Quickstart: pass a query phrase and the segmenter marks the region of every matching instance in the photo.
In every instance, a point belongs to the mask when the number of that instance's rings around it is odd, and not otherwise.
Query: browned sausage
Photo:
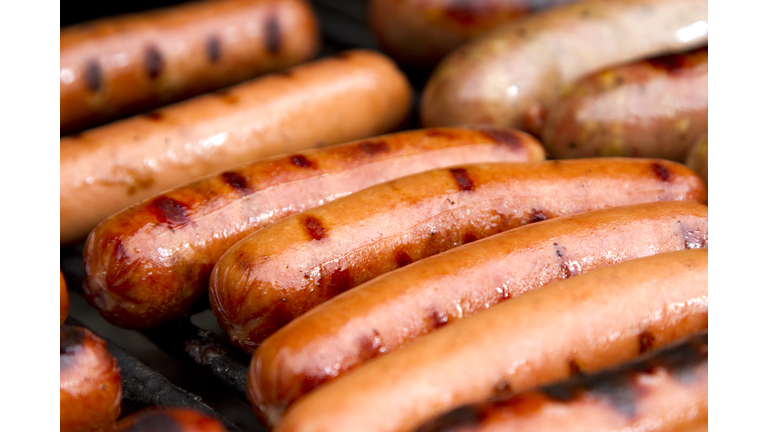
[[[116,361],[108,352],[104,341],[87,329],[62,324],[61,329],[60,378],[60,431],[65,432],[77,432],[94,431],[114,423],[119,416],[122,397],[122,388]]]
[[[588,373],[619,365],[649,350],[665,346],[708,328],[708,254],[705,248],[659,254],[612,265],[543,287],[454,323],[410,345],[373,360],[342,377],[315,389],[290,407],[274,432],[408,431],[439,414],[466,404],[488,399],[500,391],[522,392],[559,381],[580,373]]]
[[[426,66],[433,65],[462,43],[482,33],[520,16],[564,4],[571,3],[577,0],[476,0],[466,1],[444,0],[372,0],[369,2],[369,24],[383,51],[390,55],[399,62],[413,65]]]
[[[154,407],[144,409],[121,419],[115,426],[103,430],[102,432],[226,432],[225,428],[217,419],[196,410],[187,408],[165,407]]]
[[[63,324],[68,314],[69,302],[68,294],[65,280],[63,274],[60,269],[60,324]]]
[[[462,124],[483,124],[517,128],[524,128],[526,115],[532,123],[540,117],[544,107],[558,95],[563,87],[588,74],[611,66],[672,51],[678,51],[702,45],[708,38],[708,0],[586,0],[520,18],[475,38],[452,53],[437,67],[425,87],[421,107],[421,116],[424,126],[444,126]]]
[[[83,132],[77,136],[62,138],[60,144],[60,220],[61,242],[74,241],[84,237],[103,219],[135,203],[203,176],[270,156],[349,141],[384,133],[399,124],[409,111],[411,92],[406,78],[389,59],[375,52],[356,50],[302,65],[284,72],[263,77],[215,94],[204,95],[149,114],[135,117]]]
[[[691,148],[686,158],[686,165],[699,175],[703,180],[705,185],[708,184],[708,133],[704,133]]]
[[[169,8],[97,20],[62,28],[60,36],[60,128],[63,134],[120,117],[140,112],[242,81],[266,73],[290,67],[310,59],[317,51],[319,40],[317,21],[309,4],[303,0],[209,0],[182,4]]]
[[[618,432],[645,431],[652,424],[654,432],[674,432],[708,421],[708,334],[692,336],[683,343],[660,351],[614,369],[576,378],[535,391],[500,397],[491,402],[463,406],[419,427],[416,432],[481,432],[505,431],[526,432],[563,430],[565,424],[571,430]]]
[[[704,47],[690,52],[657,57],[605,70],[588,76],[567,87],[560,96],[547,108],[543,128],[540,135],[551,156],[557,159],[606,156],[655,157],[684,162],[688,151],[708,128],[708,49]]]
[[[670,200],[701,200],[705,192],[701,180],[684,165],[663,160],[607,158],[555,161],[464,165],[424,172],[370,187],[335,201],[281,220],[250,235],[228,250],[214,267],[209,290],[212,311],[235,345],[250,353],[266,337],[306,311],[342,292],[384,273],[457,246],[531,222],[592,210],[642,202]]]
[[[255,163],[208,177],[148,199],[112,216],[96,227],[88,238],[84,250],[86,280],[84,286],[85,296],[107,320],[122,327],[149,328],[186,314],[191,304],[207,290],[212,267],[226,250],[248,234],[282,218],[333,200],[365,187],[417,172],[467,162],[518,161],[543,160],[543,147],[529,135],[514,130],[441,128],[397,133],[344,144],[261,160]]]
[[[443,326],[550,283],[615,263],[663,252],[708,246],[708,210],[705,205],[693,202],[668,201],[640,204],[593,211],[523,226],[434,256],[381,276],[335,297],[300,316],[265,340],[254,352],[248,375],[248,395],[257,415],[275,424],[285,408],[315,387],[345,374],[372,358],[405,346]]]

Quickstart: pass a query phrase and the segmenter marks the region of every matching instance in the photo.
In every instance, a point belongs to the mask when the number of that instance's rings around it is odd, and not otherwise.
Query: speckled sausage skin
[[[422,66],[432,66],[454,49],[471,38],[511,20],[527,14],[564,4],[575,2],[577,0],[474,0],[466,1],[444,0],[372,0],[369,3],[369,24],[383,51],[390,55],[400,63]]]
[[[60,324],[63,324],[68,314],[69,302],[68,294],[65,280],[63,274],[60,269]]]
[[[654,432],[674,432],[708,421],[708,334],[695,336],[676,346],[664,349],[620,367],[591,375],[582,376],[535,391],[514,395],[501,396],[490,402],[464,406],[443,415],[419,427],[415,432],[500,432],[504,431],[527,432],[566,430],[575,431],[636,432],[649,430],[649,424]]]
[[[690,150],[686,158],[686,165],[699,175],[701,177],[705,184],[708,184],[708,133],[706,133],[701,136]]]
[[[666,201],[624,206],[567,216],[524,226],[459,247],[383,275],[337,296],[300,316],[265,340],[255,351],[249,368],[248,395],[257,415],[273,424],[277,422],[285,408],[312,389],[345,374],[374,357],[401,348],[446,325],[479,312],[493,305],[556,281],[609,265],[663,252],[708,246],[708,210],[705,205],[693,202]]]
[[[702,181],[684,165],[660,160],[607,158],[577,160],[463,165],[416,174],[373,186],[319,207],[285,218],[246,237],[224,254],[212,271],[209,293],[212,311],[235,345],[250,353],[265,338],[295,318],[328,299],[379,275],[457,246],[529,223],[585,211],[643,202],[666,200],[701,200],[704,194]]]
[[[166,407],[159,408],[154,407],[144,409],[122,419],[112,428],[105,429],[101,432],[226,432],[226,428],[215,418],[193,409]]]
[[[549,285],[493,307],[441,329],[408,346],[372,360],[346,375],[316,389],[292,405],[274,432],[341,432],[365,430],[372,432],[411,431],[425,421],[456,407],[485,400],[500,392],[523,392],[559,381],[580,373],[589,373],[619,365],[647,351],[665,346],[708,329],[707,249],[694,249],[655,255],[609,266]]]
[[[552,158],[559,159],[607,156],[654,157],[684,162],[688,151],[708,128],[708,48],[704,47],[690,52],[657,57],[605,70],[582,79],[564,89],[561,95],[546,109],[544,124],[540,135]]]
[[[87,239],[84,252],[86,278],[84,289],[86,298],[109,321],[122,327],[149,328],[184,315],[196,299],[207,292],[211,269],[226,250],[247,235],[282,218],[320,205],[372,185],[417,172],[469,162],[518,161],[539,161],[544,159],[543,147],[527,133],[506,129],[477,129],[437,128],[391,134],[334,146],[270,158],[204,178],[148,199],[110,217],[96,227]]]
[[[318,23],[311,8],[305,0],[209,0],[182,4],[168,8],[92,21],[63,28],[60,34],[60,128],[62,133],[68,133],[123,116],[134,114],[243,81],[259,75],[293,66],[310,59],[316,52],[319,45]]]
[[[116,122],[60,140],[60,230],[62,243],[83,239],[103,219],[137,202],[204,176],[266,157],[355,140],[384,133],[401,123],[410,109],[411,90],[405,77],[391,60],[373,51],[353,50],[250,81],[222,92],[200,96],[151,113]]]
[[[672,51],[679,51],[705,44],[708,36],[708,0],[587,0],[571,5],[566,5],[521,18],[481,35],[460,47],[439,64],[425,87],[421,107],[421,116],[424,126],[441,126],[479,124],[493,125],[520,129],[539,122],[544,107],[558,95],[563,87],[581,77],[610,66]]]
[[[65,432],[79,432],[94,431],[115,422],[119,415],[122,396],[122,388],[116,361],[108,352],[104,341],[87,329],[62,324],[61,331],[60,375],[60,431]]]

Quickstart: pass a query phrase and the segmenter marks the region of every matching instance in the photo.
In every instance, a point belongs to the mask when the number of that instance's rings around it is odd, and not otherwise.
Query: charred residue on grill
[[[402,249],[397,249],[395,252],[395,261],[398,268],[411,264],[413,260],[407,252]]]
[[[523,145],[519,134],[513,131],[493,128],[484,128],[479,129],[497,143],[508,147],[512,150],[516,151],[522,149]]]
[[[671,173],[668,168],[658,163],[651,163],[651,169],[655,176],[660,180],[664,182],[669,182],[671,178]]]
[[[303,155],[299,154],[289,156],[291,163],[295,166],[301,168],[313,168],[316,166],[314,162],[310,160]]]
[[[102,85],[102,73],[101,68],[97,60],[91,59],[86,63],[85,68],[84,75],[86,84],[91,91],[95,92],[99,91]]]
[[[76,361],[74,356],[81,347],[84,341],[85,335],[83,330],[79,328],[65,324],[60,326],[60,369],[65,369],[71,366]]]
[[[210,35],[206,40],[206,49],[207,57],[210,63],[217,63],[221,56],[221,45],[219,37],[215,35]]]
[[[475,185],[465,168],[451,168],[449,170],[453,177],[457,185],[461,191],[474,191]]]
[[[321,220],[314,216],[310,215],[307,215],[302,218],[301,222],[312,239],[317,241],[321,240],[326,237],[327,233],[325,228],[323,225]]]
[[[182,432],[183,428],[179,424],[174,418],[167,414],[162,412],[155,412],[136,418],[133,424],[122,430],[125,432]]]
[[[153,45],[150,45],[145,48],[145,65],[146,71],[148,75],[151,79],[155,79],[162,73],[163,67],[163,57],[161,53],[157,47]]]
[[[226,171],[221,174],[222,180],[231,187],[241,193],[250,193],[250,187],[246,178],[245,178],[239,173],[235,171]]]
[[[367,140],[360,143],[359,146],[362,152],[369,156],[388,152],[389,150],[389,146],[385,141],[379,140],[375,141]]]
[[[650,331],[646,330],[642,332],[638,335],[639,346],[639,353],[641,354],[649,351],[653,348],[655,341],[655,337]]]
[[[189,208],[184,204],[166,196],[159,196],[153,200],[147,208],[152,214],[154,214],[158,221],[167,225],[172,229],[179,226],[185,225],[188,221],[187,215]]]
[[[267,19],[265,23],[265,32],[264,34],[266,47],[269,52],[273,53],[277,53],[279,50],[282,42],[281,39],[281,31],[279,21],[276,16],[270,15]]]

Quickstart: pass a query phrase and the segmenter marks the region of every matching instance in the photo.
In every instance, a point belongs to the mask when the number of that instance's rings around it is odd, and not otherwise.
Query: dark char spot
[[[447,315],[443,312],[436,310],[438,309],[433,309],[428,312],[428,317],[433,329],[437,329],[442,327],[447,324],[449,319]]]
[[[560,267],[563,274],[565,278],[569,278],[581,274],[581,272],[578,267],[573,266],[571,261],[566,257],[566,251],[564,247],[556,243],[554,243],[556,255],[557,255]]]
[[[475,185],[469,176],[467,170],[463,168],[451,168],[449,170],[453,176],[458,186],[461,191],[470,191],[474,190]]]
[[[221,54],[221,49],[220,42],[219,38],[215,35],[210,35],[206,41],[206,51],[209,62],[214,63],[218,62],[220,58]]]
[[[124,432],[182,432],[182,428],[174,418],[163,412],[154,412],[136,418],[133,424],[124,429]]]
[[[408,253],[401,249],[398,249],[395,253],[395,261],[398,268],[406,266],[412,263],[413,259],[408,255]]]
[[[311,168],[315,167],[315,164],[304,156],[299,154],[290,156],[291,163],[297,167],[302,168]]]
[[[166,196],[161,196],[154,199],[148,207],[148,210],[154,214],[159,221],[168,225],[172,228],[178,226],[188,223],[186,214],[188,209],[186,205]]]
[[[96,92],[101,88],[102,84],[102,76],[101,69],[98,62],[94,59],[92,59],[87,62],[85,69],[85,77],[86,83],[88,87],[91,91]]]
[[[153,45],[149,45],[145,50],[145,66],[147,73],[152,80],[158,77],[162,71],[163,67],[163,60],[162,55],[158,49],[158,48]]]
[[[385,153],[389,151],[389,145],[384,141],[371,141],[367,140],[360,143],[360,148],[365,154],[369,155],[373,155],[381,153]]]
[[[326,237],[326,231],[321,221],[317,217],[310,215],[304,217],[302,222],[306,229],[308,233],[312,238],[314,240],[320,240]]]
[[[159,112],[152,112],[145,114],[145,118],[146,118],[153,121],[160,121],[165,117]]]
[[[281,43],[280,25],[279,22],[275,16],[270,16],[267,20],[265,24],[265,38],[267,50],[272,53],[276,53],[279,51]]]
[[[656,163],[651,163],[651,169],[658,179],[664,182],[669,182],[671,177],[670,171],[664,166],[660,164]]]
[[[639,336],[639,353],[641,354],[646,352],[652,349],[655,341],[655,336],[647,331],[643,331]]]
[[[470,406],[464,406],[455,409],[432,420],[423,424],[415,432],[448,432],[460,430],[462,426],[475,426],[480,424],[480,414],[477,408]]]
[[[494,141],[499,144],[505,145],[514,151],[519,151],[524,148],[519,134],[515,131],[509,130],[490,128],[482,128],[481,130]]]
[[[242,175],[234,171],[222,172],[221,176],[225,183],[226,183],[235,189],[244,192],[248,192],[250,189],[248,182]]]
[[[547,219],[547,216],[543,212],[538,210],[534,210],[531,215],[528,221],[528,223],[533,223],[543,221]]]

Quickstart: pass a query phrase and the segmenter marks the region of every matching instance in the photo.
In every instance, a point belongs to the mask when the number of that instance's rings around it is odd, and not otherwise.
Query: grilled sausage
[[[587,0],[523,17],[475,38],[452,53],[437,67],[425,87],[421,107],[421,118],[425,126],[468,124],[483,124],[520,128],[540,122],[543,108],[558,95],[564,86],[587,74],[615,65],[671,51],[680,51],[702,45],[707,40],[708,30],[707,0]]]
[[[246,237],[223,255],[212,271],[209,293],[212,311],[234,345],[250,353],[266,337],[306,311],[338,294],[379,275],[457,246],[528,223],[585,211],[642,202],[666,200],[702,200],[704,192],[700,179],[682,164],[667,161],[616,158],[518,163],[476,164],[429,171],[373,186],[335,201],[281,220]]]
[[[708,334],[694,336],[677,346],[666,348],[652,355],[608,371],[579,377],[535,391],[497,398],[491,402],[463,406],[419,427],[416,432],[437,432],[548,431],[563,430],[563,425],[569,425],[570,430],[627,432],[646,430],[650,424],[655,432],[672,432],[708,421]]]
[[[705,183],[705,185],[708,184],[708,134],[706,133],[701,136],[690,150],[686,158],[686,165],[699,175]]]
[[[317,21],[308,3],[302,0],[209,0],[183,4],[174,7],[92,21],[63,28],[60,34],[60,128],[62,133],[67,133],[130,114],[134,114],[248,79],[264,73],[280,70],[310,59],[317,51],[319,38]]]
[[[119,416],[122,397],[122,388],[116,361],[108,352],[104,341],[87,329],[62,324],[61,329],[60,374],[60,431],[65,432],[94,431],[114,423]]]
[[[274,432],[340,432],[366,430],[372,432],[408,431],[439,414],[466,404],[489,399],[498,391],[522,392],[559,381],[580,373],[588,373],[619,365],[647,351],[665,346],[708,328],[707,249],[694,249],[660,254],[612,265],[543,287],[452,324],[408,346],[372,360],[346,375],[314,390],[290,407]]]
[[[155,407],[144,409],[122,419],[113,427],[102,432],[226,432],[225,428],[217,419],[193,409],[186,408],[164,407],[160,408]]]
[[[544,125],[540,135],[551,156],[557,159],[606,156],[655,157],[684,162],[689,150],[708,128],[708,49],[704,47],[690,52],[657,57],[605,70],[587,77],[566,88],[561,95],[546,109]]]
[[[530,13],[573,2],[577,0],[476,0],[466,1],[444,0],[370,0],[369,5],[369,24],[383,51],[390,55],[400,63],[422,66],[430,66],[435,64],[447,54],[467,40],[508,21]]]
[[[60,144],[60,221],[61,243],[82,239],[103,219],[135,203],[203,176],[269,156],[340,143],[384,133],[402,122],[410,107],[410,87],[405,77],[388,58],[374,52],[357,50],[302,65],[284,72],[260,78],[215,94],[204,95],[149,114],[135,117],[83,132],[79,136],[62,138]]]
[[[68,314],[69,302],[68,294],[65,280],[63,274],[60,269],[60,324],[63,324]]]
[[[344,144],[261,160],[249,165],[208,177],[148,199],[110,217],[95,228],[87,239],[84,251],[86,279],[84,289],[86,298],[109,321],[122,327],[149,328],[184,315],[195,300],[207,291],[212,268],[226,250],[248,234],[280,219],[335,199],[371,185],[416,172],[468,162],[516,161],[543,160],[543,147],[532,136],[513,130],[440,128],[397,133]]]
[[[456,320],[472,315],[497,303],[553,282],[608,265],[661,252],[708,246],[708,208],[703,204],[673,201],[648,203],[593,211],[523,226],[437,255],[381,276],[333,298],[300,316],[268,338],[255,350],[249,369],[248,384],[250,400],[258,417],[275,424],[287,406],[312,389],[345,373],[374,357],[398,349]]]

